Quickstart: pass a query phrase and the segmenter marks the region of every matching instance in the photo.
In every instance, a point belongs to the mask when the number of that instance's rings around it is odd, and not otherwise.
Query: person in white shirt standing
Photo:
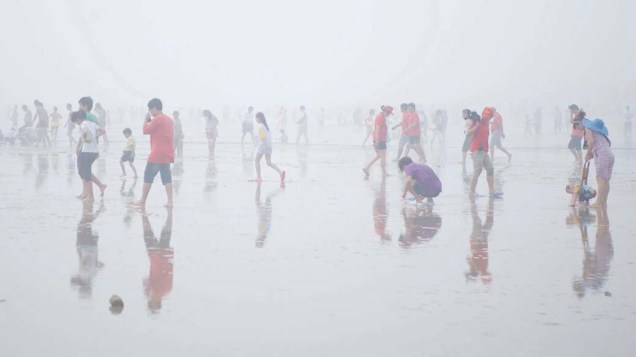
[[[256,129],[256,134],[258,138],[258,146],[255,158],[255,166],[257,175],[256,182],[261,183],[262,182],[260,161],[264,155],[266,159],[267,165],[280,174],[281,186],[282,188],[284,186],[285,178],[285,171],[282,170],[271,161],[272,149],[272,136],[264,114],[260,112],[255,116],[257,124]]]
[[[93,122],[86,120],[86,113],[82,111],[78,111],[71,114],[71,121],[75,124],[79,125],[80,129],[80,136],[77,148],[77,161],[78,173],[83,182],[83,192],[78,198],[89,202],[94,200],[93,189],[92,185],[95,180],[99,188],[101,197],[103,197],[106,185],[97,180],[92,171],[92,166],[94,162],[98,157],[98,126]]]

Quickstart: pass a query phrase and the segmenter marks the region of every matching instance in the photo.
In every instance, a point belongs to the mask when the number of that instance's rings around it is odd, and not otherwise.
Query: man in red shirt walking
[[[474,164],[474,170],[471,183],[470,194],[471,197],[476,196],[475,191],[479,177],[483,169],[486,169],[487,177],[487,181],[489,189],[490,197],[496,197],[501,196],[501,193],[495,193],[494,188],[494,168],[489,153],[489,121],[493,118],[494,112],[493,108],[485,107],[482,113],[482,116],[479,122],[468,130],[467,133],[472,135],[471,145],[469,150]]]
[[[148,106],[149,111],[145,118],[143,129],[143,133],[150,136],[150,143],[151,150],[148,159],[144,174],[144,181],[142,198],[133,204],[144,207],[153,182],[156,175],[160,173],[162,182],[165,187],[167,196],[167,206],[172,208],[173,202],[172,198],[173,196],[172,179],[170,165],[174,160],[173,123],[172,119],[162,113],[163,106],[161,100],[155,98],[149,101]]]
[[[388,134],[387,121],[388,116],[392,115],[393,109],[390,105],[381,106],[381,112],[376,117],[374,127],[373,135],[374,147],[376,152],[376,156],[362,169],[365,175],[365,178],[368,178],[370,174],[370,168],[376,161],[380,160],[383,178],[387,176],[386,169],[386,155]]]
[[[503,146],[502,141],[505,137],[503,126],[503,121],[502,117],[499,112],[497,112],[495,108],[492,108],[493,112],[493,120],[491,124],[491,134],[490,149],[491,159],[494,163],[494,156],[495,148],[497,148],[504,152],[508,157],[508,162],[510,162],[512,155],[507,149]]]

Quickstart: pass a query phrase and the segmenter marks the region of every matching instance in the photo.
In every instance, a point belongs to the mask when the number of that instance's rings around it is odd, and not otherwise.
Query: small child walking
[[[130,167],[134,174],[134,178],[138,177],[136,169],[134,165],[135,152],[135,148],[136,144],[134,137],[132,135],[132,131],[130,128],[126,128],[123,130],[123,134],[127,139],[125,148],[124,149],[123,154],[120,160],[120,164],[122,171],[122,178],[127,176],[126,170],[124,165],[127,161]]]

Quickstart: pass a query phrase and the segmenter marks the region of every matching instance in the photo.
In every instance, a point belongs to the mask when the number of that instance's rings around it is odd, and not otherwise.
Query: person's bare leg
[[[425,153],[423,148],[421,144],[416,144],[414,147],[414,149],[418,155],[420,159],[421,162],[426,163],[427,161]]]
[[[383,150],[379,153],[381,164],[382,173],[383,177],[389,176],[387,175],[386,166],[386,150]]]
[[[466,164],[467,152],[462,152],[462,165],[464,172],[466,169]]]
[[[280,175],[282,172],[282,170],[275,164],[271,162],[271,156],[266,156],[266,161],[267,165],[273,169]]]
[[[120,166],[122,170],[122,175],[120,176],[125,177],[127,174],[125,169],[124,162],[122,161],[120,161]]]
[[[93,174],[92,177],[92,182],[93,182],[99,187],[100,191],[100,196],[103,197],[104,195],[105,190],[107,187],[107,185],[105,184],[100,180]]]
[[[169,183],[165,185],[165,188],[167,196],[167,202],[166,207],[170,208],[173,207],[173,188],[172,183]]]
[[[363,169],[364,172],[367,177],[369,176],[370,172],[369,173],[370,168],[374,163],[380,159],[380,155],[378,151],[376,151],[376,155]]]
[[[489,191],[489,192],[491,195],[495,193],[494,186],[494,175],[487,175],[487,180]]]
[[[138,175],[135,167],[133,163],[134,162],[129,162],[130,167],[134,174],[133,178],[138,178]]]
[[[260,162],[262,158],[262,156],[261,154],[257,154],[255,158],[255,166],[257,177],[257,182],[261,182],[262,181],[261,174],[261,167]]]
[[[473,176],[471,180],[470,195],[470,196],[474,196],[476,193],[476,187],[478,182],[479,176],[479,174],[475,173]]]
[[[508,162],[512,161],[511,160],[512,155],[510,151],[509,151],[502,145],[498,145],[497,147],[508,156]]]
[[[142,196],[140,200],[133,202],[133,205],[143,207],[145,206],[147,198],[151,188],[152,184],[148,183],[144,183],[142,192]]]
[[[590,205],[590,207],[595,208],[602,208],[606,207],[607,203],[607,199],[609,192],[609,182],[601,177],[597,177],[598,188],[597,195],[598,193],[597,198],[594,204]]]
[[[92,181],[85,181],[83,182],[84,186],[84,190],[86,193],[84,199],[86,201],[91,202],[89,201],[94,201],[93,189],[92,184],[93,184]]]

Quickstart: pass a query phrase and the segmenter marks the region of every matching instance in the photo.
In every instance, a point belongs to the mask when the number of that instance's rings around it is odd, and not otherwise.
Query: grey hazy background
[[[48,105],[61,105],[88,93],[107,105],[143,103],[153,95],[175,104],[211,106],[225,104],[283,105],[300,103],[322,105],[391,102],[410,100],[440,106],[481,106],[487,103],[530,106],[577,102],[592,106],[617,109],[633,101],[636,90],[636,33],[636,2],[616,0],[515,1],[421,0],[368,1],[350,0],[297,1],[293,0],[183,1],[132,0],[105,2],[73,0],[55,1],[2,1],[0,77],[0,105],[31,103],[36,97]]]

